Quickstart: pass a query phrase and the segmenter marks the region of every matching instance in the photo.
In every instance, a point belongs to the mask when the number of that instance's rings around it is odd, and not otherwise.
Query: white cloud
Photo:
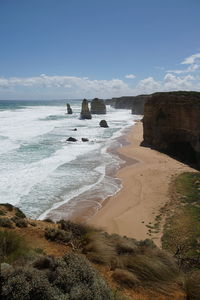
[[[161,84],[158,80],[157,82],[153,77],[150,77],[146,78],[142,80],[137,84],[136,88],[139,94],[140,93],[152,93],[157,91],[161,89]]]
[[[86,77],[80,78],[82,77],[68,76],[50,76],[43,74],[39,76],[35,77],[19,78],[15,77],[6,79],[7,78],[0,78],[0,88],[17,88],[15,87],[50,88],[57,89],[61,88],[65,90],[69,95],[77,97],[85,97],[83,96],[91,97],[96,96],[101,97],[114,96],[126,94],[130,94],[130,89],[127,84],[123,81],[119,79],[103,80],[91,80]]]
[[[184,59],[181,63],[183,65],[190,65],[185,69],[180,69],[172,70],[168,70],[167,73],[173,73],[178,74],[191,73],[197,71],[199,68],[200,70],[200,53],[199,53],[192,55]]]
[[[136,78],[136,75],[132,74],[129,74],[125,75],[125,78],[129,79],[133,79]]]
[[[181,63],[182,64],[194,64],[199,58],[200,60],[200,53],[195,53],[197,54],[194,54],[184,59]]]
[[[188,68],[181,70],[168,70],[167,72],[178,74],[189,73],[197,71],[200,67],[200,64],[192,64],[188,66]]]
[[[87,77],[69,76],[53,76],[42,74],[38,76],[22,78],[23,77],[16,77],[8,78],[0,77],[0,99],[41,99],[41,96],[43,99],[74,98],[95,98],[93,97],[107,98],[143,94],[148,94],[160,91],[187,90],[193,90],[200,91],[200,77],[197,72],[200,68],[200,52],[185,59],[181,64],[189,65],[184,70],[172,70],[167,72],[164,77],[157,80],[154,77],[150,76],[139,81],[135,85],[135,87],[123,80],[115,78],[108,80],[92,80]],[[135,79],[135,74],[128,74],[124,77],[130,79]]]
[[[195,79],[193,76],[189,75],[181,77],[176,76],[173,74],[168,73],[168,74],[165,75],[163,85],[163,90],[168,90],[166,91],[175,90],[188,90],[193,89],[193,82]]]

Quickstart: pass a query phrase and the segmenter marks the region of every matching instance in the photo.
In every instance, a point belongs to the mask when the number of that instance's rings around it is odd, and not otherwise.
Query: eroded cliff
[[[150,96],[151,95],[140,95],[136,96],[124,96],[122,97],[109,99],[105,100],[105,103],[112,106],[117,109],[130,109],[132,110],[132,114],[139,115],[143,115],[144,111],[144,105],[146,101]]]
[[[194,164],[200,169],[200,92],[190,92],[180,91],[178,92],[155,93],[151,95],[145,104],[144,111],[143,128],[144,126],[144,143],[152,146],[157,149],[173,155],[186,162]]]

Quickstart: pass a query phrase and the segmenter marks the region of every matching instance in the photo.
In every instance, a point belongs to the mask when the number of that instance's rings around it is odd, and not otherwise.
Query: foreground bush
[[[6,231],[0,231],[0,261],[6,261],[10,262],[24,255],[27,251],[27,247],[25,243],[22,238],[18,236],[15,232],[4,230]]]
[[[73,235],[69,232],[67,232],[61,229],[50,228],[46,228],[45,233],[46,240],[47,239],[51,241],[54,241],[66,243],[70,241],[72,236]]]
[[[75,223],[68,220],[61,220],[57,223],[59,224],[59,228],[68,232],[72,232],[71,233],[74,239],[75,238],[80,238],[82,237],[89,232],[94,230],[93,228],[85,224],[79,223]]]
[[[110,300],[115,298],[105,282],[93,268],[86,259],[81,256],[73,254],[67,254],[63,259],[56,259],[45,257],[41,258],[32,265],[23,269],[21,267],[14,270],[8,270],[1,275],[2,289],[1,295],[2,299],[7,300],[13,299],[14,300],[57,300],[61,299],[78,300]]]
[[[12,222],[9,218],[5,217],[0,217],[0,227],[13,228],[14,227]]]

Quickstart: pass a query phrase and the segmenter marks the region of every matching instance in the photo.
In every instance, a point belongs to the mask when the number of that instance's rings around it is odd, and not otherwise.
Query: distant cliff
[[[144,128],[144,143],[151,145],[155,148],[175,156],[184,161],[195,164],[199,169],[200,165],[200,92],[190,92],[180,91],[178,92],[158,93],[152,94],[150,98],[145,103],[143,124]]]
[[[142,115],[144,112],[144,107],[145,101],[151,96],[149,95],[140,95],[136,96],[124,96],[122,97],[109,99],[105,100],[105,103],[112,106],[117,109],[130,109],[132,110],[132,114],[137,114]]]

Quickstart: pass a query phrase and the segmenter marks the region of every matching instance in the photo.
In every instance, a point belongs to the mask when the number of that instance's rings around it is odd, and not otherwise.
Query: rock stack
[[[72,114],[73,112],[70,106],[71,105],[67,103],[67,114]]]
[[[82,102],[82,107],[80,117],[82,119],[92,119],[92,117],[88,106],[88,102],[85,98]]]
[[[103,100],[96,98],[94,98],[91,103],[91,114],[106,114],[106,106]]]

